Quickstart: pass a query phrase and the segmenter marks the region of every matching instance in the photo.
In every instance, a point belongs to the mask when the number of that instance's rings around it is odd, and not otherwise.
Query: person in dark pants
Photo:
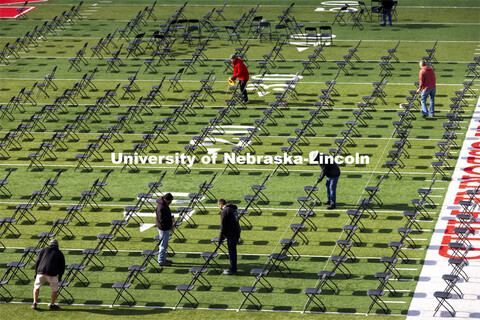
[[[49,246],[42,249],[38,254],[35,265],[35,281],[33,294],[34,298],[32,309],[36,309],[39,292],[41,286],[48,282],[52,290],[51,297],[51,302],[49,306],[50,310],[59,310],[60,308],[55,302],[58,295],[59,285],[58,285],[61,280],[65,270],[65,259],[63,254],[59,249],[58,241],[56,239],[52,239],[49,244]]]
[[[236,211],[238,207],[232,204],[227,204],[225,199],[218,200],[218,205],[222,211],[221,212],[221,224],[220,229],[219,244],[226,239],[229,253],[230,268],[224,271],[224,275],[235,275],[237,272],[237,250],[236,248],[240,238],[241,229],[238,221]]]
[[[326,205],[330,205],[326,208],[330,210],[336,208],[336,189],[340,174],[340,170],[338,166],[334,161],[333,157],[323,154],[319,153],[315,160],[318,162],[322,170],[320,177],[321,182],[325,176],[327,177],[326,181],[327,201],[322,204]]]
[[[170,234],[174,220],[174,218],[171,213],[169,206],[173,202],[173,197],[171,193],[168,193],[161,197],[157,199],[156,216],[156,225],[158,229],[160,238],[159,243],[159,251],[158,262],[159,266],[169,266],[173,263],[171,260],[167,260],[166,256]]]
[[[231,60],[233,68],[233,75],[231,78],[234,82],[238,77],[240,91],[242,95],[243,100],[243,104],[248,102],[248,95],[246,89],[247,83],[249,79],[249,73],[247,68],[242,59],[238,58],[234,53],[232,56],[231,54]]]
[[[380,0],[380,7],[382,14],[382,18],[383,20],[381,26],[386,26],[387,22],[387,17],[388,19],[388,25],[391,26],[392,26],[392,9],[394,6],[394,1],[392,0]]]

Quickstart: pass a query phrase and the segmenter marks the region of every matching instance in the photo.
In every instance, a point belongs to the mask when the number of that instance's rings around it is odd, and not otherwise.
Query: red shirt
[[[431,89],[436,87],[436,80],[434,71],[431,67],[427,66],[424,67],[423,66],[419,73],[419,89],[424,90]]]
[[[249,74],[248,70],[243,61],[239,58],[237,58],[233,63],[232,61],[233,69],[233,78],[237,78],[240,80],[245,80],[243,81],[249,80]]]

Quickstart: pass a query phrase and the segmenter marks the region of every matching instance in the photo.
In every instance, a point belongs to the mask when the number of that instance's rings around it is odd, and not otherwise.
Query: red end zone
[[[36,8],[37,7],[0,7],[0,17],[1,19],[6,18],[17,18],[26,13]],[[26,9],[22,11],[17,11],[17,9]]]
[[[0,5],[2,5],[17,4],[22,3],[22,4],[26,2],[25,0],[0,0]],[[27,2],[45,2],[50,0],[30,0]]]

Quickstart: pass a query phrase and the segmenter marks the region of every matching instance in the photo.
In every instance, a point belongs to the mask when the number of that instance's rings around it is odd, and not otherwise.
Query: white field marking
[[[171,204],[185,204],[191,201],[188,199],[174,199],[179,197],[188,198],[189,193],[179,192],[169,192],[175,197]],[[143,232],[155,226],[155,224],[148,223],[144,223],[139,226],[140,233]],[[142,217],[156,217],[156,212],[139,212],[135,215]],[[154,193],[152,199],[148,199],[150,203],[156,203],[156,197],[158,197],[161,195],[158,193]],[[194,214],[195,210],[190,211],[184,218],[185,221],[190,219],[190,217]],[[173,217],[178,218],[180,214],[177,212],[172,212]],[[202,197],[199,201],[203,201],[206,197]],[[123,212],[124,217],[126,216],[126,212]],[[172,206],[172,210],[176,208]]]
[[[285,313],[300,314],[304,312],[300,310],[274,310],[262,309],[260,310],[242,310],[242,312],[258,312],[262,313],[266,312],[271,313]],[[225,308],[212,308],[198,307],[194,308],[190,307],[178,307],[175,309],[184,310],[197,310],[220,311],[235,311],[239,312],[237,308],[233,309]],[[366,313],[357,313],[335,312],[308,311],[307,311],[305,313],[311,314],[315,314],[344,315],[360,315],[364,316]],[[133,305],[128,308],[147,309],[164,309],[173,310],[175,306],[149,306]],[[69,305],[62,303],[55,303],[59,305],[86,307],[105,307],[112,308],[111,304],[106,305],[98,304],[77,304],[73,303]],[[32,302],[19,302],[11,301],[8,303],[15,304],[29,304]],[[395,317],[402,317],[405,315],[399,314],[388,314],[388,316]],[[375,314],[371,313],[373,314],[369,314],[370,317],[381,316],[386,316],[383,314]],[[41,305],[44,303],[38,303]]]
[[[407,302],[403,301],[385,301],[387,300],[383,301],[386,303],[395,304],[404,304]],[[398,289],[397,291],[399,291]]]
[[[325,137],[327,136],[309,136],[308,139],[332,139],[341,138],[344,136]],[[416,141],[439,141],[444,140],[439,138],[435,139],[428,138],[430,139],[416,138],[409,138],[409,140]],[[96,135],[100,134],[100,132],[78,132],[77,135]],[[266,139],[271,138],[282,138],[295,137],[294,135],[290,136],[277,136],[272,135],[263,137]],[[124,135],[131,136],[141,136],[144,134],[137,133],[139,134],[131,133],[124,133]],[[355,137],[355,139],[360,140],[372,140],[371,137]],[[32,132],[32,134],[52,134],[55,132],[49,132],[46,131],[42,132]],[[176,137],[191,137],[191,135],[187,134],[175,134]],[[373,138],[375,140],[391,140],[387,137],[382,137],[380,138]],[[4,131],[0,130],[0,133],[6,133],[9,131]],[[257,107],[260,108],[266,108],[264,107]],[[290,107],[291,110],[294,107]],[[450,153],[454,153],[451,150]],[[312,108],[312,110],[317,108]],[[215,133],[218,134],[220,133]]]
[[[244,253],[238,252],[237,255],[244,256],[259,256],[266,257],[271,255],[271,253]],[[315,258],[328,258],[332,256],[328,255],[303,255],[302,253],[302,257]],[[202,252],[189,251],[185,252],[181,251],[176,251],[176,253],[188,255],[192,255],[196,254],[200,255]],[[124,253],[141,253],[143,250],[124,250],[120,249],[117,251]],[[68,251],[72,251],[83,252],[84,249],[72,248],[62,248],[62,250]],[[358,259],[375,260],[380,260],[382,257],[357,257]],[[7,247],[5,249],[14,250],[24,249],[24,247]],[[409,258],[409,260],[422,260],[419,258]],[[220,253],[218,254],[225,255],[225,253],[218,252]],[[400,267],[396,269],[401,270]],[[390,279],[393,280],[395,279]]]
[[[295,78],[295,74],[266,74],[262,80],[267,82],[270,81],[291,81]],[[259,80],[261,77],[261,75],[255,75],[251,77],[254,80]],[[303,79],[303,76],[299,75],[298,78],[299,80]]]
[[[17,18],[21,16],[22,15],[23,15],[36,8],[37,7],[29,7],[29,8],[25,10],[21,13],[13,17],[14,18],[16,19]]]
[[[221,150],[221,148],[207,148],[207,154],[214,154]]]
[[[269,207],[265,208],[261,208],[264,210],[271,211],[298,211],[298,209],[292,208],[274,208]],[[129,203],[123,203],[121,204],[99,204],[99,207],[125,207]],[[79,204],[77,203],[50,203],[51,206],[69,206]],[[315,211],[318,212],[334,212],[338,211],[341,212],[346,211],[341,209],[335,210],[331,210],[316,208]],[[384,210],[382,211],[378,210],[375,212],[382,213],[397,213],[404,212],[400,210],[398,211],[391,210],[393,211]],[[419,232],[430,232],[430,229],[416,230],[418,229],[412,229],[412,231]],[[0,204],[18,204],[18,202],[11,202],[1,201]],[[218,206],[205,206],[206,209],[218,209]],[[171,209],[176,209],[176,206],[172,206]],[[424,220],[419,220],[422,221]]]
[[[172,169],[176,168],[175,164],[169,167],[159,166],[142,166],[136,165],[140,169]],[[367,173],[387,174],[387,171],[358,171],[342,170],[342,172],[349,173],[362,173],[369,174]],[[243,171],[273,171],[273,164],[271,168],[238,168],[238,170]],[[219,171],[224,169],[217,167],[192,167],[191,170],[217,170]],[[402,174],[411,175],[425,175],[430,176],[432,173],[424,172],[402,172]],[[0,166],[17,166],[22,167],[29,166],[29,164],[7,163],[0,163]],[[44,164],[44,167],[75,167],[78,165],[56,164],[57,165]],[[106,165],[102,166],[98,166],[92,165],[91,168],[120,168],[124,165],[117,165],[119,166],[112,165],[110,166]],[[308,170],[292,169],[288,168],[290,172],[321,172],[321,170]],[[431,222],[431,221],[420,220],[420,221]]]
[[[418,238],[412,238],[412,240],[417,241],[425,241],[428,239]]]
[[[372,82],[337,82],[338,85],[372,85]],[[0,76],[0,80],[6,80],[29,81],[38,81],[38,78],[1,78]],[[113,82],[124,81],[122,80],[118,80],[95,78],[95,81]],[[316,81],[308,82],[302,81],[302,84],[324,84],[324,81]],[[412,86],[412,83],[389,83],[390,85],[407,86]],[[62,78],[55,79],[61,81],[78,81],[78,78],[74,79]],[[149,82],[158,83],[158,80],[145,80],[139,79],[135,82]],[[198,80],[183,80],[180,82],[191,83],[198,83]],[[276,79],[272,79],[268,81],[272,81],[291,80],[292,78],[281,79],[280,77]],[[458,87],[458,84],[442,84],[436,86],[453,86]],[[380,109],[383,110],[399,110],[399,108],[394,108],[392,109]],[[449,108],[438,109],[440,110],[449,111]],[[62,60],[67,57],[56,57]],[[90,105],[88,104],[78,104],[81,105]],[[178,106],[176,105],[168,105],[171,106]],[[47,59],[50,57],[44,57]],[[123,106],[128,106],[126,105],[120,105]],[[304,106],[300,108],[305,108]]]
[[[301,52],[310,49],[308,47],[306,48],[299,48],[297,47],[298,52]]]
[[[307,137],[312,140],[319,139],[332,139],[343,138],[342,136],[336,137],[330,137],[317,136],[313,137]],[[416,141],[440,141],[444,139],[435,139],[409,138],[409,140]],[[101,134],[101,132],[77,132],[77,135],[97,135]],[[290,138],[296,136],[270,136],[272,135],[263,137],[266,139],[271,138]],[[142,136],[142,133],[124,133],[123,135],[135,137],[133,136]],[[53,134],[53,132],[42,131],[44,132],[32,132],[32,134]],[[191,134],[176,134],[175,137],[191,137]],[[355,137],[356,140],[372,140],[372,138],[366,137]],[[391,139],[386,137],[384,138],[373,138],[376,140],[387,140]],[[0,133],[6,133],[9,131],[1,131],[0,129]],[[450,153],[454,153],[451,150]],[[425,180],[428,181],[433,181],[431,180]],[[228,136],[227,134],[223,136]],[[292,109],[292,107],[289,108]],[[218,134],[220,133],[215,133]]]

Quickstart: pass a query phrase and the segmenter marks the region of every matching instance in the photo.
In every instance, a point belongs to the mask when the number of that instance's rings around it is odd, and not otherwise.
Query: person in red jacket
[[[421,102],[422,114],[425,119],[427,116],[434,117],[434,103],[436,91],[436,79],[434,71],[430,66],[428,66],[426,62],[422,60],[419,64],[421,69],[419,73],[419,87],[417,91],[418,92],[422,91],[421,96]],[[430,100],[430,108],[428,111],[426,104],[427,96]]]
[[[246,86],[249,79],[249,73],[247,68],[243,61],[234,54],[230,56],[233,68],[233,76],[230,78],[235,81],[238,77],[240,90],[243,100],[243,104],[248,102],[248,95],[246,90]]]

